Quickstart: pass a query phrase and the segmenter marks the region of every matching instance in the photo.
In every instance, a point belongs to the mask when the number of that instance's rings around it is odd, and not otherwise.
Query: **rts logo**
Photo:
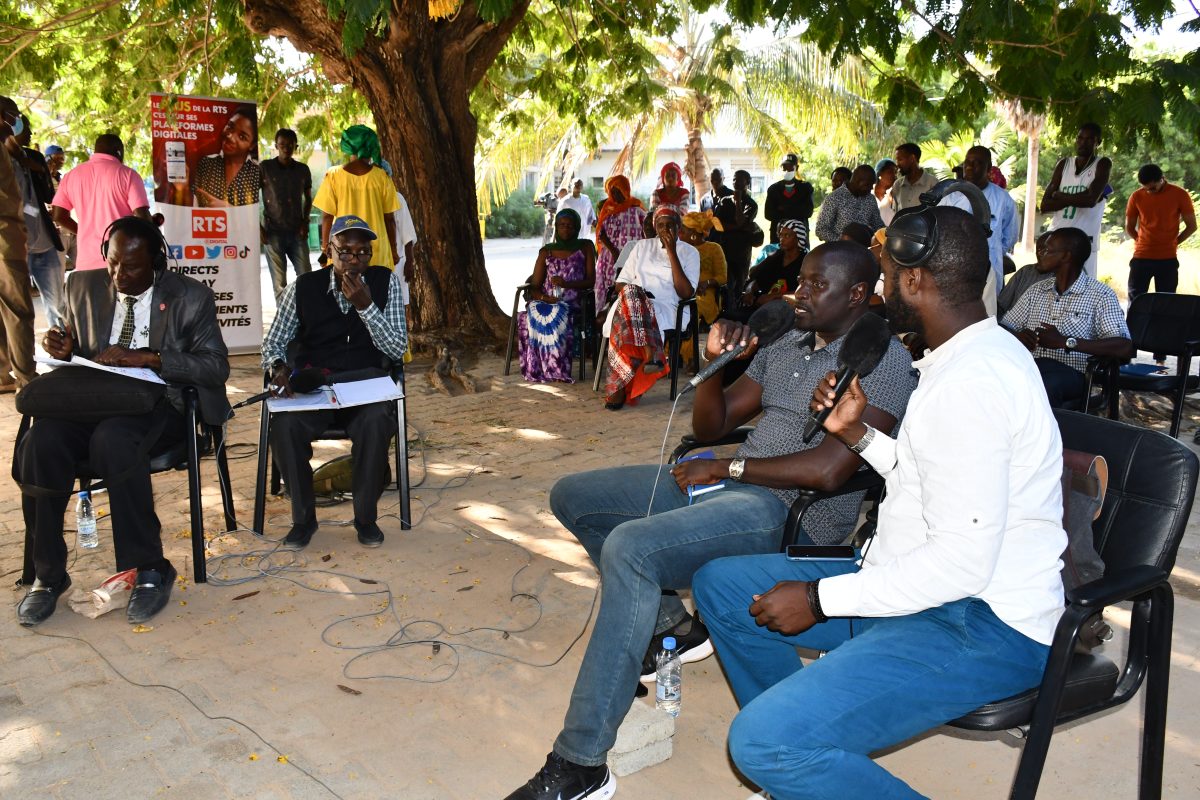
[[[205,209],[194,209],[192,213],[192,238],[202,240],[224,240],[228,238],[228,222],[225,210]]]

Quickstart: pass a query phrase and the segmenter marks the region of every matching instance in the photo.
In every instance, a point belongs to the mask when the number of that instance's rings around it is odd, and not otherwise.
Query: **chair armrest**
[[[714,441],[700,441],[692,434],[684,435],[681,439],[680,443],[672,452],[669,463],[674,463],[689,452],[700,447],[711,447],[745,443],[750,433],[754,430],[754,426],[740,426]]]
[[[803,529],[802,522],[803,516],[812,505],[821,500],[884,487],[885,479],[873,470],[868,468],[859,470],[834,490],[824,491],[805,487],[799,488],[797,497],[791,505],[785,525],[782,543],[783,549],[788,545],[796,543],[799,533]]]
[[[829,491],[824,491],[811,488],[799,488],[799,496],[793,505],[806,499],[806,505],[810,504],[819,500],[845,495],[880,487],[884,485],[885,479],[870,468],[856,472],[836,489]]]
[[[1067,593],[1067,599],[1070,605],[1094,611],[1115,603],[1131,599],[1150,590],[1167,580],[1168,574],[1160,568],[1148,565],[1141,565],[1118,571],[1078,587]]]

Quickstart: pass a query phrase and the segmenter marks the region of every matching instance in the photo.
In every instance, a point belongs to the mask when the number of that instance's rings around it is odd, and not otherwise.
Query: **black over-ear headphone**
[[[944,197],[960,191],[971,204],[973,216],[983,229],[986,238],[991,236],[990,220],[991,214],[990,207],[982,191],[975,184],[964,181],[944,180],[919,197],[921,205],[902,210],[896,214],[887,230],[886,247],[891,258],[902,267],[920,267],[935,253],[939,243],[938,225],[933,210]]]
[[[110,239],[117,232],[121,232],[131,236],[142,238],[157,245],[154,249],[152,255],[152,265],[155,273],[162,273],[168,266],[169,254],[168,245],[158,226],[152,222],[135,216],[125,216],[113,221],[106,229],[102,237],[101,250],[102,255],[107,262]]]

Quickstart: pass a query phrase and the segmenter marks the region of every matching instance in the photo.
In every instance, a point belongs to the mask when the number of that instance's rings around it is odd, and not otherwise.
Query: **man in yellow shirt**
[[[399,208],[395,187],[382,168],[375,166],[382,161],[378,135],[367,126],[355,125],[343,132],[339,149],[348,156],[345,165],[328,170],[312,204],[323,212],[320,231],[323,251],[329,252],[329,232],[335,218],[352,215],[363,219],[371,229],[378,231],[386,230],[386,236],[377,241],[369,265],[393,269],[399,260],[394,213]]]

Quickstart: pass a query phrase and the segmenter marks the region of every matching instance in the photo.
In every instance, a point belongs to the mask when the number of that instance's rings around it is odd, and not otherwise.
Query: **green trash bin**
[[[320,247],[320,225],[323,215],[320,210],[313,208],[310,212],[310,223],[308,239],[308,244],[310,251],[317,252]]]

